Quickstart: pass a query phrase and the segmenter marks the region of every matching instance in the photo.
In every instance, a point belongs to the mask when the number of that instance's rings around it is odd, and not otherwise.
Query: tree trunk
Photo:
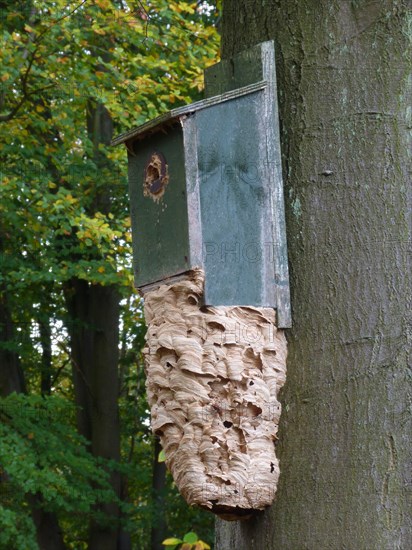
[[[264,2],[245,0],[224,0],[222,47],[223,58],[263,40],[274,39],[276,47],[283,161],[294,328],[289,331],[288,379],[282,396],[283,408],[277,453],[280,459],[281,476],[276,501],[270,510],[247,522],[231,524],[218,520],[216,549],[223,550],[378,549],[404,549],[412,547],[412,481],[411,354],[412,332],[411,297],[412,198],[411,173],[411,1],[388,1],[273,0]]]
[[[120,429],[117,399],[119,394],[118,381],[118,337],[119,315],[119,296],[115,287],[95,285],[76,279],[71,281],[66,290],[66,297],[71,318],[70,328],[74,385],[77,404],[80,408],[78,416],[78,427],[81,434],[90,440],[92,455],[120,461]],[[113,550],[117,548],[118,524],[112,529],[93,523],[90,528],[89,550]],[[120,514],[116,504],[102,504],[98,508],[116,520]],[[111,480],[114,491],[120,496],[120,475],[114,474]]]
[[[92,455],[120,461],[120,427],[118,407],[119,389],[118,365],[119,361],[119,332],[120,298],[116,287],[89,283],[79,279],[72,279],[66,287],[66,299],[71,321],[70,329],[72,352],[73,378],[77,405],[80,407],[78,418],[79,431],[91,442]],[[86,121],[89,138],[93,145],[93,159],[99,171],[111,164],[100,146],[110,144],[113,131],[113,124],[109,113],[104,106],[91,100],[88,104]],[[104,504],[99,507],[108,514],[117,525],[109,528],[93,522],[90,526],[88,550],[114,550],[128,547],[130,535],[118,529],[119,509],[116,504]],[[111,194],[113,190],[108,187],[99,186],[97,171],[93,200],[88,215],[93,216],[97,211],[107,215],[111,209]],[[111,480],[113,488],[117,495],[121,496],[121,474],[114,474]]]
[[[153,472],[152,485],[154,509],[152,515],[151,544],[151,550],[165,550],[161,542],[167,538],[167,530],[165,518],[165,508],[166,472],[166,466],[164,462],[159,462],[158,457],[162,449],[159,438],[155,436],[153,463]]]
[[[11,393],[16,392],[25,392],[25,382],[24,377],[16,347],[14,328],[8,293],[6,285],[0,284],[0,396],[5,397]],[[10,236],[0,224],[0,259],[4,253],[5,243]]]
[[[27,499],[32,509],[32,517],[36,527],[37,540],[40,550],[67,550],[63,540],[63,535],[58,522],[56,515],[52,513],[44,511],[41,507],[43,502],[42,496],[38,494],[36,495],[28,495]]]
[[[52,368],[52,336],[49,316],[47,312],[43,312],[38,321],[39,326],[41,349],[42,347],[41,372],[41,395],[45,396],[51,394]]]
[[[92,430],[92,452],[95,456],[99,456],[120,461],[120,428],[118,406],[119,389],[118,384],[118,347],[119,313],[119,296],[116,288],[97,285],[90,287],[90,301],[95,333],[94,335],[93,360],[91,378],[91,384],[93,399],[91,422]],[[113,550],[117,548],[118,524],[115,530],[104,528],[98,525],[92,525],[90,531],[89,550]],[[114,518],[119,517],[118,505],[110,504],[101,505],[101,509]],[[120,478],[120,473],[112,474],[111,482],[114,490],[119,498],[121,493]]]
[[[67,328],[70,335],[72,370],[72,374],[77,410],[77,424],[79,433],[90,441],[92,437],[91,420],[92,398],[91,380],[91,375],[93,351],[93,333],[89,309],[89,284],[85,281],[77,279],[72,279],[65,286],[65,297],[70,320]]]
[[[22,371],[18,354],[13,348],[16,344],[14,337],[14,328],[8,301],[7,290],[1,287],[0,292],[0,396],[5,397],[11,393],[15,392],[19,393],[25,391],[25,385],[24,376]]]

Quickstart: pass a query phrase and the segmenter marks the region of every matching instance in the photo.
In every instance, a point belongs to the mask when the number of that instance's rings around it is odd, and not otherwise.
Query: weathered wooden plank
[[[218,93],[222,94],[241,86],[248,86],[252,82],[258,80],[265,80],[268,84],[262,92],[262,100],[263,109],[256,121],[256,137],[259,142],[260,158],[259,174],[268,184],[270,191],[270,215],[263,208],[261,213],[267,224],[267,231],[262,240],[262,244],[273,259],[274,273],[267,261],[262,265],[265,286],[274,288],[276,293],[275,305],[277,309],[278,323],[280,327],[291,327],[291,318],[290,297],[283,188],[279,130],[274,41],[268,41],[240,53],[229,60],[223,61],[205,70],[205,95],[209,97]],[[252,166],[256,160],[247,154],[248,163]]]
[[[265,176],[266,151],[262,148],[259,123],[264,107],[261,91],[196,113],[199,161],[198,165],[203,244],[203,263],[206,274],[205,285],[205,300],[207,304],[232,305],[250,305],[276,307],[273,264],[271,254],[272,230],[266,226],[271,217],[271,191]],[[271,272],[271,284],[267,284],[267,276]]]
[[[143,289],[166,279],[174,278],[195,267],[202,267],[205,272],[205,303],[212,305],[246,305],[276,308],[279,327],[287,327],[291,324],[282,178],[281,171],[273,42],[267,42],[237,56],[232,61],[220,63],[206,72],[207,99],[174,110],[116,138],[112,144],[125,142],[129,152],[129,177],[136,284]]]
[[[144,141],[136,141],[129,153],[129,184],[135,280],[137,288],[190,269],[189,254],[190,254],[186,197],[186,182],[182,128],[177,125],[170,128],[166,132],[147,137]],[[149,158],[156,151],[161,151],[167,161],[169,181],[163,197],[158,201],[155,196],[144,196],[145,169]]]
[[[264,81],[258,81],[237,90],[232,90],[214,97],[207,98],[191,104],[174,109],[140,126],[122,134],[113,139],[111,143],[114,146],[139,137],[142,138],[148,133],[159,131],[184,115],[188,115],[204,108],[246,95],[262,89],[268,84]]]

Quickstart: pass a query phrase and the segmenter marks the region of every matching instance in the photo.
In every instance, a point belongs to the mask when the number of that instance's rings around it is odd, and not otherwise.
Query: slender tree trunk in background
[[[119,389],[119,376],[118,372],[119,356],[119,335],[120,297],[115,286],[93,285],[78,279],[72,279],[66,287],[66,299],[71,320],[70,330],[74,386],[77,404],[80,408],[78,419],[79,430],[91,443],[92,455],[120,461],[120,427],[118,407]],[[112,122],[109,114],[103,105],[90,103],[87,115],[87,126],[90,139],[94,146],[94,160],[99,170],[108,162],[99,149],[101,144],[108,145],[112,137]],[[120,530],[119,525],[111,528],[92,523],[90,527],[88,550],[126,550],[129,546],[129,536]],[[97,180],[93,203],[89,215],[99,212],[106,214],[110,212],[110,189],[102,186]],[[116,522],[120,516],[119,508],[116,504],[99,505]],[[119,474],[113,474],[111,481],[114,491],[121,497],[121,478]]]
[[[29,495],[27,500],[32,507],[32,515],[36,528],[37,536],[37,540],[40,550],[64,550],[67,548],[63,541],[62,533],[56,516],[55,514],[44,511],[41,507],[43,500],[40,495]]]
[[[153,477],[152,484],[154,507],[154,511],[152,515],[152,519],[153,523],[151,533],[151,550],[165,550],[161,542],[167,538],[167,530],[165,518],[165,508],[166,472],[166,467],[164,462],[158,462],[158,456],[162,449],[159,438],[155,437],[153,464]]]
[[[281,476],[277,497],[272,509],[245,523],[217,522],[217,549],[338,550],[387,550],[412,548],[412,470],[411,373],[412,361],[411,266],[412,238],[411,131],[412,6],[410,1],[383,1],[277,0],[268,1],[224,0],[222,48],[223,58],[263,40],[274,39],[276,47],[283,161],[294,328],[289,331],[288,381],[282,395],[283,407],[277,452],[280,458]]]
[[[92,455],[113,459],[120,462],[120,427],[118,407],[119,388],[118,381],[118,341],[119,319],[119,296],[115,287],[105,287],[98,285],[90,286],[90,301],[92,317],[94,325],[93,360],[90,380],[93,399],[93,403],[91,419],[92,435]],[[114,531],[95,524],[90,529],[89,550],[113,550],[117,549],[119,525]],[[119,510],[116,504],[108,504],[100,506],[104,511],[115,519],[119,517]],[[121,484],[120,473],[112,474],[111,483],[116,494],[120,497],[121,491]]]
[[[51,332],[50,319],[47,313],[44,313],[39,320],[40,343],[42,348],[41,373],[41,393],[43,396],[51,394],[52,366],[52,336]]]
[[[5,397],[11,393],[15,392],[19,393],[25,391],[25,385],[24,376],[20,364],[18,353],[12,349],[15,344],[14,328],[8,302],[7,293],[6,289],[2,288],[0,290],[0,396]]]
[[[93,399],[91,385],[91,375],[93,351],[93,329],[92,320],[90,316],[89,293],[89,284],[85,281],[77,279],[72,279],[65,286],[65,295],[67,308],[70,318],[68,329],[70,337],[72,368],[72,374],[77,410],[77,425],[80,434],[90,441],[92,436],[91,421]]]
[[[8,292],[5,285],[0,285],[0,396],[5,397],[11,393],[16,392],[25,392],[25,382],[23,373],[20,364],[18,353],[13,348],[15,345],[15,340],[14,327],[8,297]],[[4,240],[9,237],[0,225],[0,260],[4,250]]]
[[[120,427],[117,401],[119,392],[118,383],[118,337],[119,315],[119,297],[116,289],[110,286],[92,285],[76,279],[70,282],[66,291],[68,307],[71,318],[70,330],[74,385],[77,405],[81,407],[78,417],[78,425],[80,433],[90,440],[92,455],[120,461]],[[90,529],[89,550],[115,550],[117,546],[117,527],[113,530],[93,524]],[[118,507],[114,505],[102,505],[102,509],[116,520],[119,515]],[[120,497],[120,476],[115,474],[111,481],[116,494]]]

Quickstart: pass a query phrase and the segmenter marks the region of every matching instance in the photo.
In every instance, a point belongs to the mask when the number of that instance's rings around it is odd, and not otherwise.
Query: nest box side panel
[[[158,132],[141,140],[136,140],[129,151],[129,188],[132,225],[133,255],[135,283],[138,288],[186,271],[191,268],[190,263],[184,150],[182,130],[180,126],[174,126],[166,131]]]
[[[247,305],[269,307],[276,307],[273,253],[271,249],[274,238],[272,230],[271,188],[265,176],[267,152],[260,122],[262,116],[263,92],[257,92],[202,110],[196,114],[198,137],[199,185],[203,242],[203,264],[206,275],[205,284],[205,303],[212,305]]]
[[[245,120],[255,124],[259,129],[258,137],[261,141],[261,149],[266,149],[266,157],[261,168],[262,176],[271,188],[271,213],[266,219],[266,236],[264,246],[265,254],[271,256],[274,269],[274,274],[268,262],[264,267],[266,271],[264,276],[266,285],[274,287],[275,297],[274,303],[270,302],[277,310],[277,319],[278,327],[286,328],[292,326],[289,281],[287,247],[281,160],[278,113],[275,53],[274,41],[267,41],[241,52],[229,60],[225,60],[205,70],[205,96],[209,98],[217,93],[222,93],[237,89],[240,86],[246,86],[263,79],[267,84],[261,108],[260,117],[251,121],[249,117]],[[267,237],[270,233],[273,246],[268,244]],[[270,290],[265,294],[271,298],[272,294]]]

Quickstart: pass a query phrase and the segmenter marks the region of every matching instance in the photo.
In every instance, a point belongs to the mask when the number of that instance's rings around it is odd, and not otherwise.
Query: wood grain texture
[[[249,306],[276,308],[278,328],[291,327],[291,321],[284,204],[279,138],[273,43],[269,42],[251,53],[249,62],[254,68],[253,81],[240,88],[241,80],[235,79],[233,89],[226,81],[226,71],[231,81],[231,71],[224,62],[216,72],[221,83],[226,89],[223,93],[175,110],[138,128],[127,134],[129,177],[135,283],[141,291],[146,292],[146,287],[201,266],[206,274],[204,296],[205,304],[213,306]],[[240,67],[242,59],[234,65]]]
[[[233,110],[227,109],[218,116],[214,124],[205,118],[199,125],[200,145],[200,160],[204,149],[209,152],[207,162],[199,163],[202,183],[221,187],[222,194],[214,193],[211,197],[231,224],[231,228],[217,227],[211,241],[219,244],[224,257],[218,266],[221,271],[236,272],[235,284],[244,286],[238,296],[249,297],[249,302],[224,302],[221,298],[230,296],[231,289],[220,284],[220,303],[246,303],[275,307],[277,311],[277,327],[288,328],[292,325],[284,205],[284,198],[279,131],[274,41],[267,41],[208,68],[205,72],[205,97],[220,93],[230,93],[241,87],[251,87],[254,81],[264,80],[268,85],[251,101],[237,101]],[[207,298],[213,288],[218,288],[207,276],[205,293]],[[238,266],[233,265],[233,257],[239,255]],[[220,181],[210,175],[212,171],[220,175]],[[243,195],[243,207],[239,208],[239,195]],[[250,200],[257,193],[265,198]],[[262,294],[257,302],[254,293]],[[228,248],[230,253],[224,254]]]

